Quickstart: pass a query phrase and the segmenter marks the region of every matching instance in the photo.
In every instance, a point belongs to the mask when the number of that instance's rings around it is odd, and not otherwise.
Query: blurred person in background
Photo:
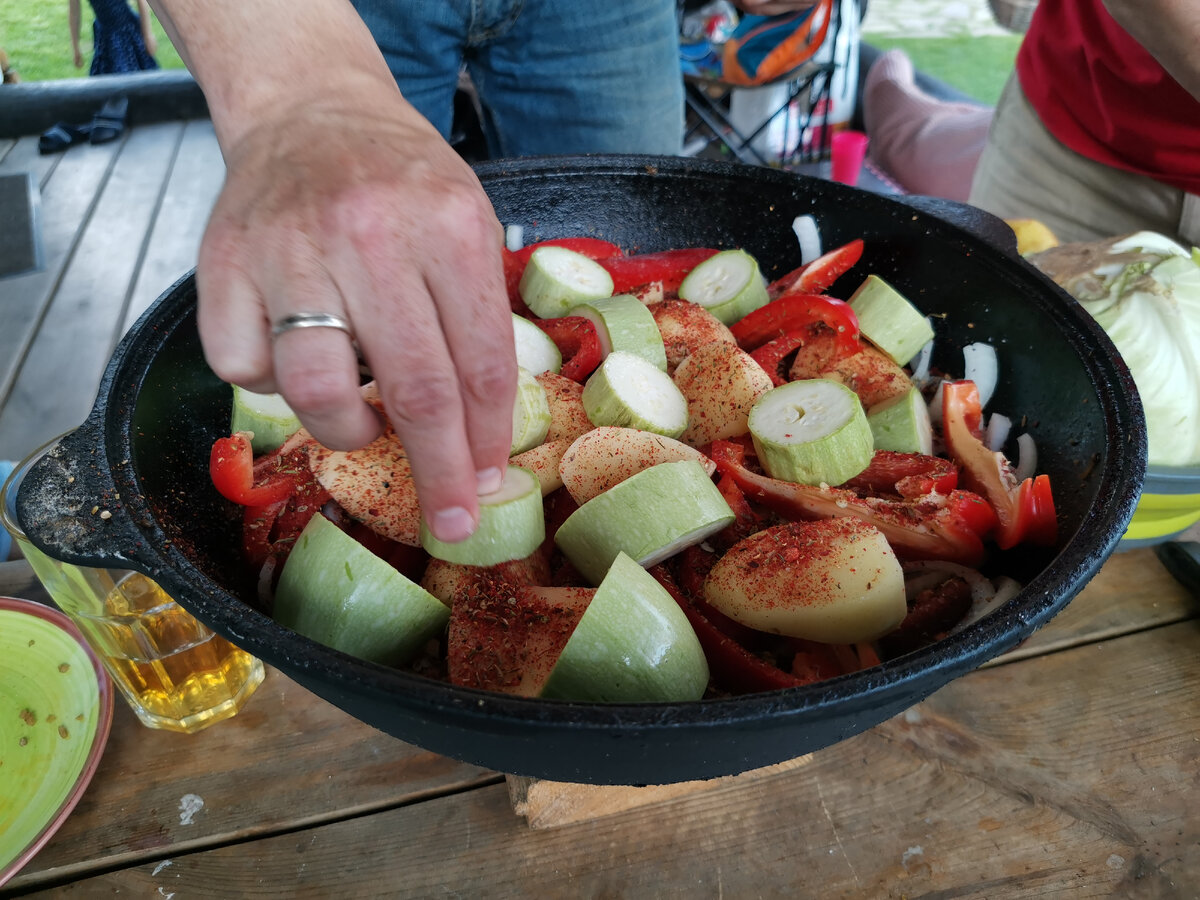
[[[88,75],[115,74],[157,69],[158,65],[155,59],[157,48],[151,25],[150,11],[146,0],[137,0],[137,12],[133,10],[126,0],[88,0],[94,13],[92,59]],[[84,60],[81,44],[81,0],[69,0],[69,26],[75,68],[82,68]]]
[[[965,200],[1003,218],[1040,220],[1064,242],[1087,241],[1147,229],[1193,244],[1200,244],[1200,53],[1200,4],[1186,0],[1039,0],[1018,54],[1014,70],[995,109],[942,101],[925,94],[913,82],[911,62],[892,51],[873,65],[864,87],[864,116],[874,159],[909,190]]]

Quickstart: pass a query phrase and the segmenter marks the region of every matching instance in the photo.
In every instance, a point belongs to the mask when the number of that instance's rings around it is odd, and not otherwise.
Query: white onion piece
[[[984,437],[984,442],[990,451],[1001,452],[1009,435],[1011,428],[1011,419],[999,413],[993,413],[988,419]]]
[[[271,610],[274,602],[273,589],[273,578],[278,561],[278,557],[272,553],[265,562],[258,576],[256,587],[257,598],[264,609]]]
[[[523,248],[524,230],[522,225],[513,224],[506,227],[505,234],[505,241],[507,249],[511,252],[517,252]]]
[[[998,576],[994,582],[996,590],[995,596],[993,598],[993,604],[997,606],[1013,598],[1022,590],[1023,585],[1011,577],[1005,576]]]
[[[931,338],[918,352],[912,363],[912,380],[917,387],[923,387],[929,379],[929,370],[933,349],[934,342]]]
[[[966,614],[950,631],[951,635],[958,632],[981,619],[990,612],[997,609],[1017,595],[1022,588],[1022,584],[1007,576],[998,576],[994,583],[995,593],[984,601],[976,602],[973,596],[971,607]]]
[[[1035,440],[1026,432],[1017,437],[1018,452],[1017,457],[1017,463],[1014,469],[1014,475],[1019,484],[1027,478],[1033,477],[1037,468],[1037,448]]]
[[[801,254],[801,263],[806,265],[821,256],[821,240],[816,221],[811,215],[804,215],[796,218],[793,222],[792,228],[797,238]]]
[[[978,391],[981,408],[985,408],[993,395],[998,379],[998,362],[995,349],[988,343],[973,343],[963,347],[964,365],[964,378],[974,382]]]
[[[943,389],[944,381],[939,381],[938,385],[933,395],[928,404],[928,408],[931,422],[935,427],[941,427],[943,415]]]

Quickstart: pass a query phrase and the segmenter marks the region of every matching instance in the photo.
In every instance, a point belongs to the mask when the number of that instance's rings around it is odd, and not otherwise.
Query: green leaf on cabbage
[[[1105,330],[1130,368],[1143,403],[1148,428],[1149,464],[1167,466],[1200,465],[1200,250],[1189,251],[1161,234],[1141,232],[1130,236],[1096,244],[1062,246],[1036,256],[1031,260],[1074,296]]]

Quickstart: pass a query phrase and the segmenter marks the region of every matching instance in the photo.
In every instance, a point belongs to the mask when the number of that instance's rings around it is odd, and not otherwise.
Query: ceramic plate
[[[96,769],[110,728],[113,702],[110,680],[71,622],[57,610],[31,601],[0,597],[0,886],[13,876],[49,839],[74,808]]]

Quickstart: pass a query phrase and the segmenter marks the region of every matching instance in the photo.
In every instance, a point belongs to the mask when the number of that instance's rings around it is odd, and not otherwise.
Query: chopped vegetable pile
[[[1056,544],[1057,525],[1049,478],[1036,474],[1029,435],[1007,441],[1009,418],[983,413],[995,381],[996,351],[976,344],[965,365],[979,382],[930,376],[931,322],[877,274],[859,271],[864,242],[852,240],[768,284],[754,258],[742,250],[687,248],[636,256],[596,238],[567,238],[503,251],[521,380],[509,473],[500,492],[481,498],[481,527],[467,542],[442,545],[424,528],[405,450],[392,428],[363,450],[337,453],[319,445],[272,399],[237,392],[233,434],[213,444],[210,475],[218,492],[242,507],[244,557],[259,575],[260,598],[280,623],[347,653],[477,689],[586,701],[681,701],[798,686],[866,668],[937,640],[1002,602],[1020,586],[979,572],[992,548]],[[291,433],[279,446],[255,456],[259,432]],[[1001,451],[1007,442],[1022,449],[1017,467]],[[363,396],[382,412],[373,383]]]

